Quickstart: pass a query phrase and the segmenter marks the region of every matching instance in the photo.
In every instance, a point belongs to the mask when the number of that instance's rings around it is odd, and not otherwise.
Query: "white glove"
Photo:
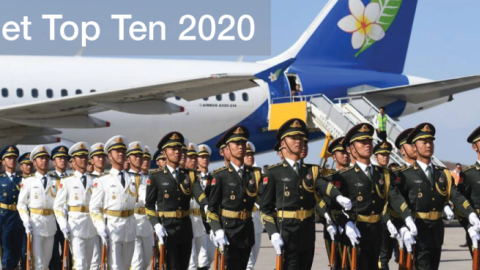
[[[271,237],[271,242],[274,247],[275,251],[276,251],[277,255],[281,255],[282,253],[282,247],[284,244],[284,243],[279,233],[273,233]]]
[[[346,234],[347,236],[350,240],[353,246],[359,244],[359,239],[361,236],[359,231],[354,224],[350,221],[346,223]]]
[[[225,245],[229,245],[229,243],[225,235],[224,230],[220,229],[215,232],[215,240],[217,248],[218,246],[223,250]]]
[[[216,247],[218,247],[218,245],[215,240],[215,235],[213,231],[214,230],[210,230],[210,236],[209,234],[210,240],[215,246]]]
[[[444,211],[448,220],[452,220],[454,218],[454,214],[449,205],[447,205],[444,207]]]
[[[480,231],[480,221],[475,213],[471,213],[469,216],[469,220],[470,224],[474,227],[476,231]]]
[[[402,227],[400,230],[401,236],[402,234],[402,239],[404,243],[408,253],[411,253],[412,251],[412,247],[416,242],[411,232],[406,227]]]
[[[468,229],[468,231],[469,235],[472,241],[473,246],[476,250],[478,247],[478,241],[480,240],[480,236],[478,232],[476,231],[474,227],[472,227]]]
[[[335,241],[334,238],[337,232],[336,226],[333,224],[329,225],[328,225],[326,229],[329,234],[332,241]]]
[[[24,221],[23,224],[25,228],[25,231],[28,236],[29,233],[30,235],[32,231],[32,227],[30,221]]]
[[[351,200],[341,195],[340,195],[336,197],[336,201],[347,211],[351,210],[352,206]]]
[[[163,226],[162,224],[158,223],[154,226],[155,233],[156,233],[158,238],[160,239],[166,236],[168,236],[167,232]],[[164,240],[160,241],[163,242],[163,241]]]
[[[106,231],[106,230],[99,232],[99,235],[102,241],[103,246],[104,245],[108,245],[108,235]]]
[[[413,220],[411,216],[410,216],[406,218],[405,221],[406,226],[408,227],[412,236],[416,236],[418,233],[418,231],[414,221]]]
[[[61,230],[63,234],[65,239],[69,239],[70,233],[70,231],[67,225],[65,228],[61,228]]]
[[[386,225],[387,225],[388,230],[390,234],[390,237],[393,238],[397,238],[398,236],[398,232],[396,228],[393,223],[389,220],[388,220]]]

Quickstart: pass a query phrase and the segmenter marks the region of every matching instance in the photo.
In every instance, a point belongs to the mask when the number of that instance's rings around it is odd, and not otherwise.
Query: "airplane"
[[[269,103],[274,99],[288,96],[298,83],[304,95],[323,94],[331,99],[346,97],[366,96],[375,106],[385,106],[388,115],[395,119],[454,100],[452,95],[480,87],[480,75],[437,81],[403,74],[404,66],[418,0],[401,1],[385,0],[330,0],[297,42],[285,52],[268,60],[251,63],[244,62],[111,58],[27,56],[0,56],[0,145],[13,144],[28,145],[46,143],[72,144],[77,141],[104,142],[113,135],[121,134],[132,140],[139,140],[155,148],[162,135],[174,130],[182,133],[190,142],[205,143],[214,149],[215,143],[224,131],[236,124],[244,125],[250,132],[250,139],[256,146],[257,153],[271,151],[275,143],[275,133],[268,130]],[[323,139],[324,134],[317,132],[311,134],[311,140]],[[212,161],[220,159],[218,152],[213,150]]]

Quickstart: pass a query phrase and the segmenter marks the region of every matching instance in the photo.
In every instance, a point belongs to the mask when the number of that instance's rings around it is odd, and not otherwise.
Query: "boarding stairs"
[[[320,131],[325,134],[330,134],[334,139],[345,135],[350,128],[360,123],[369,123],[373,125],[374,117],[379,113],[379,109],[367,99],[364,97],[351,97],[336,99],[335,102],[321,94],[307,96],[296,96],[292,99],[282,98],[274,99],[271,101],[269,122],[272,123],[273,117],[278,118],[279,111],[283,112],[284,118],[289,116],[285,115],[286,107],[279,110],[275,110],[271,107],[281,104],[284,106],[295,106],[295,110],[301,110],[302,107],[306,109],[306,116],[303,112],[299,112],[301,116],[304,116],[309,129],[313,131]],[[387,141],[392,144],[393,150],[390,156],[391,162],[395,162],[401,165],[405,163],[400,152],[395,146],[394,142],[397,137],[404,129],[394,120],[387,115]],[[432,161],[435,165],[444,166],[437,158],[433,157]],[[375,131],[374,138],[374,144],[381,143]],[[298,103],[293,105],[289,105],[284,103]],[[275,119],[277,123],[282,121],[279,119]],[[376,160],[372,157],[372,161],[376,164]],[[293,113],[289,109],[287,113]],[[272,129],[272,124],[269,128]]]

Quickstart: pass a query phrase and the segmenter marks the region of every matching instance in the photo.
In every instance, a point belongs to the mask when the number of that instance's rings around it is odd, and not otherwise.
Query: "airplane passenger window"
[[[61,92],[61,96],[64,97],[68,96],[68,91],[66,89],[62,89]]]
[[[32,97],[37,98],[38,96],[38,90],[34,88],[34,90],[33,88],[31,92],[32,96]]]
[[[209,97],[206,97],[202,99],[205,101],[208,101]]]
[[[216,97],[217,101],[221,101],[222,99],[222,95],[216,95]]]
[[[78,89],[75,91],[76,96],[77,95],[78,95],[82,94],[82,90]]]
[[[52,98],[53,97],[53,93],[52,89],[47,89],[46,92],[46,94],[48,98]]]
[[[247,102],[249,99],[248,93],[244,92],[242,95],[243,101]]]
[[[23,91],[23,89],[19,88],[17,90],[17,97],[22,98],[24,94]]]
[[[8,89],[4,88],[2,90],[2,96],[4,97],[8,97]]]
[[[236,95],[235,97],[235,93],[229,93],[229,97],[230,101],[233,101],[231,102],[235,101]]]

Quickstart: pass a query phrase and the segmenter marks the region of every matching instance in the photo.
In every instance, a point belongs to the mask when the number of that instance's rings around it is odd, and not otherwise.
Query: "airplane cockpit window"
[[[8,89],[7,88],[3,88],[1,92],[2,92],[2,96],[6,98],[7,96],[8,98]]]
[[[33,98],[37,98],[38,96],[38,90],[34,88],[35,89],[32,89],[31,93]]]
[[[216,100],[218,101],[222,101],[222,95],[216,95]]]
[[[235,93],[229,93],[229,97],[230,101],[233,101],[231,102],[235,101],[236,98]]]
[[[242,98],[244,102],[248,102],[249,98],[248,93],[244,92],[242,95]]]
[[[52,98],[53,97],[53,93],[52,89],[47,89],[46,92],[46,94],[48,98]]]
[[[23,89],[19,88],[17,90],[17,97],[22,98],[24,94],[23,91]]]
[[[76,96],[77,95],[78,95],[82,94],[82,90],[78,89],[75,91]]]
[[[68,96],[68,91],[66,89],[62,89],[61,92],[61,96],[64,97]]]

